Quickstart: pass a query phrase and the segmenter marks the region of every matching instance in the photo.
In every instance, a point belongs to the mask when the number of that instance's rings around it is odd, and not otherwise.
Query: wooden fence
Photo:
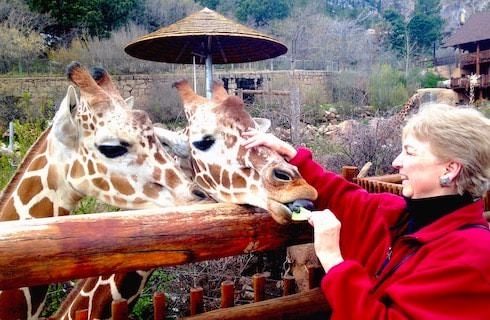
[[[207,204],[170,208],[47,218],[23,221],[0,222],[0,290],[58,282],[116,272],[184,264],[253,252],[262,252],[312,241],[312,230],[306,223],[283,226],[276,223],[267,212],[249,207],[227,204]],[[311,269],[309,273],[310,290],[293,294],[294,279],[288,278],[283,279],[283,297],[263,301],[265,277],[260,273],[253,277],[255,303],[234,307],[234,284],[226,281],[221,284],[221,309],[203,313],[203,293],[200,287],[190,289],[190,319],[295,319],[299,318],[318,319],[327,319],[330,309],[317,286],[319,282],[319,270]],[[358,171],[356,167],[344,167],[341,172],[345,178],[360,185],[370,192],[382,192],[401,193],[400,175],[390,175],[362,178],[356,178]],[[121,300],[112,303],[113,320],[128,320],[127,301]],[[165,295],[157,292],[154,297],[154,319],[165,319]],[[76,320],[87,320],[87,311],[78,311]],[[485,210],[490,210],[488,192],[485,201]]]

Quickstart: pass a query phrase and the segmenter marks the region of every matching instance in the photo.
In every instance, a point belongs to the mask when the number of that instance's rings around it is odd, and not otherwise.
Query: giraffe
[[[50,128],[44,131],[28,152],[0,198],[0,221],[29,219],[67,215],[84,196],[92,196],[104,202],[124,209],[133,209],[184,204],[199,201],[204,195],[180,170],[155,136],[152,124],[146,112],[132,109],[133,98],[124,100],[116,89],[109,75],[102,69],[96,70],[94,80],[88,71],[75,61],[67,67],[68,78],[80,91],[79,96],[74,86],[70,85]],[[38,319],[45,302],[47,286],[41,286],[0,291],[0,320],[23,319]],[[128,280],[122,285],[135,284],[129,298],[133,297],[146,278],[147,273],[137,272],[95,278],[97,288],[112,290],[112,297],[121,297],[117,282],[122,278]],[[91,308],[91,317],[99,317],[106,310],[97,301],[98,293],[94,285],[90,296],[85,298],[85,305]]]
[[[243,101],[235,96],[229,96],[222,84],[215,82],[213,86],[212,99],[207,99],[196,94],[185,79],[174,84],[182,100],[188,124],[180,138],[185,141],[179,144],[188,147],[187,151],[184,147],[179,150],[180,154],[189,155],[193,171],[193,179],[210,197],[219,202],[224,202],[240,204],[247,204],[268,210],[276,222],[283,224],[291,222],[291,203],[298,202],[302,205],[312,205],[310,200],[315,200],[317,196],[317,191],[303,180],[296,168],[285,161],[280,155],[265,147],[246,149],[241,145],[242,138],[241,133],[251,127],[266,131],[270,125],[270,121],[265,119],[254,119],[246,112]],[[179,135],[160,128],[156,132],[162,142],[169,142],[173,145],[178,145]]]

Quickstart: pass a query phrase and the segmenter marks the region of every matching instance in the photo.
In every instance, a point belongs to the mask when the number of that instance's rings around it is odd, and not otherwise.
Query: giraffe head
[[[262,147],[247,149],[242,146],[242,132],[252,127],[262,130],[267,130],[271,121],[254,119],[246,112],[243,101],[235,96],[229,96],[221,84],[215,83],[213,87],[213,98],[209,100],[194,93],[187,81],[181,81],[174,84],[182,98],[188,123],[187,134],[190,157],[194,168],[194,181],[201,187],[213,198],[218,201],[252,205],[268,210],[277,222],[286,223],[290,221],[291,212],[287,204],[300,200],[314,200],[317,196],[316,190],[308,184],[300,175],[296,167],[289,164],[279,155],[268,148]]]
[[[78,194],[93,196],[105,202],[121,208],[131,209],[182,204],[197,200],[202,194],[194,188],[193,184],[176,166],[173,160],[164,150],[154,133],[152,123],[145,111],[132,109],[133,98],[124,100],[116,89],[109,75],[102,69],[95,70],[93,76],[77,62],[68,65],[67,72],[69,80],[80,89],[79,97],[74,87],[70,86],[53,121],[53,133],[58,142],[53,151],[60,159],[69,159],[60,163],[64,168],[63,178]]]

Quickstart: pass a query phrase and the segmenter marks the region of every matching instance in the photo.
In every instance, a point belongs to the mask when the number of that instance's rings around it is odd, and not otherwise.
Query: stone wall
[[[158,104],[164,106],[179,103],[175,90],[171,88],[172,83],[179,79],[185,78],[192,82],[192,74],[142,75],[116,75],[112,77],[124,98],[134,95],[137,108],[147,109],[153,104]],[[324,89],[329,87],[328,83],[332,77],[332,73],[320,71],[296,71],[292,73],[288,71],[242,72],[231,72],[215,72],[214,79],[225,79],[230,87],[230,93],[237,89],[236,79],[250,79],[260,84],[256,89],[271,90],[289,90],[291,75],[296,79],[301,91],[307,92],[313,87],[320,87]],[[70,83],[65,77],[34,77],[12,78],[0,77],[0,95],[7,96],[21,96],[29,92],[32,103],[37,104],[49,102],[58,105],[64,96]],[[204,76],[200,75],[197,79],[198,93],[204,96]]]

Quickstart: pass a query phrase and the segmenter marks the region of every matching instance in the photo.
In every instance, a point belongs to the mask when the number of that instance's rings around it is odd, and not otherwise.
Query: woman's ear
[[[462,164],[458,162],[454,161],[450,161],[446,166],[446,175],[450,177],[451,181],[455,179],[459,174],[462,168]]]

